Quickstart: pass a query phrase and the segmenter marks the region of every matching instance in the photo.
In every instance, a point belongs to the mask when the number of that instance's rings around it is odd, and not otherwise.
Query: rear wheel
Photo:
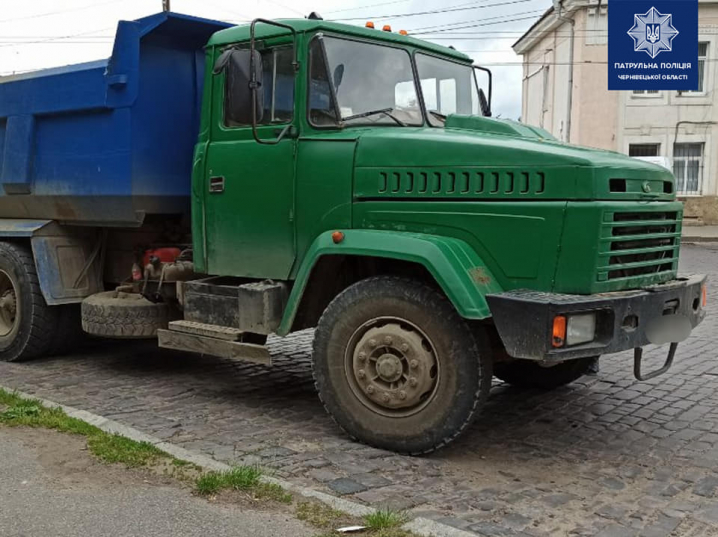
[[[494,364],[493,374],[499,379],[517,387],[550,390],[571,383],[588,373],[596,358],[590,357],[565,361],[551,366],[546,366],[537,361],[519,359],[508,362],[501,362]]]
[[[490,355],[482,333],[474,333],[440,292],[420,282],[398,277],[375,277],[358,282],[345,290],[330,303],[319,322],[314,341],[313,368],[316,387],[326,409],[339,425],[354,438],[377,447],[412,454],[428,453],[449,443],[460,435],[483,406],[491,387],[491,366]]]
[[[18,243],[0,242],[0,361],[22,361],[47,354],[52,346],[53,336],[56,330],[58,315],[56,308],[47,305],[41,293],[34,262],[30,249]]]

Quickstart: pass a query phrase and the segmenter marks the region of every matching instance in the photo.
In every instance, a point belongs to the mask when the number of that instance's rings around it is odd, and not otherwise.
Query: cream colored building
[[[608,4],[606,0],[565,0],[547,11],[513,46],[516,53],[523,56],[522,122],[543,127],[559,139],[581,145],[618,151],[634,156],[667,156],[676,177],[678,194],[686,203],[686,216],[708,223],[718,223],[718,62],[718,0],[699,0],[699,55],[700,87],[698,91],[684,92],[670,91],[650,92],[608,91],[607,70],[607,16]]]

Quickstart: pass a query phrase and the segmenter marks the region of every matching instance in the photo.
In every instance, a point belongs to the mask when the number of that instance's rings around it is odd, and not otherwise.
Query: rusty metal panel
[[[157,332],[158,336],[158,347],[221,357],[234,360],[247,361],[271,366],[271,356],[265,346],[253,344],[226,340],[192,334],[183,333],[170,330],[159,329]]]

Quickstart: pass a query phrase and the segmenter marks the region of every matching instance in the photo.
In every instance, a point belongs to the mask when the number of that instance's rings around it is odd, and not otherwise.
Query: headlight
[[[595,337],[596,327],[596,313],[588,313],[586,314],[578,314],[568,316],[566,335],[566,346],[575,345],[592,341]]]

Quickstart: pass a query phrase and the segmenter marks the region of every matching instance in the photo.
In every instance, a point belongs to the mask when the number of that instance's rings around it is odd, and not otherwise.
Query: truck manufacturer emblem
[[[645,193],[650,193],[651,191],[651,187],[648,181],[644,181],[642,185],[642,188]]]

